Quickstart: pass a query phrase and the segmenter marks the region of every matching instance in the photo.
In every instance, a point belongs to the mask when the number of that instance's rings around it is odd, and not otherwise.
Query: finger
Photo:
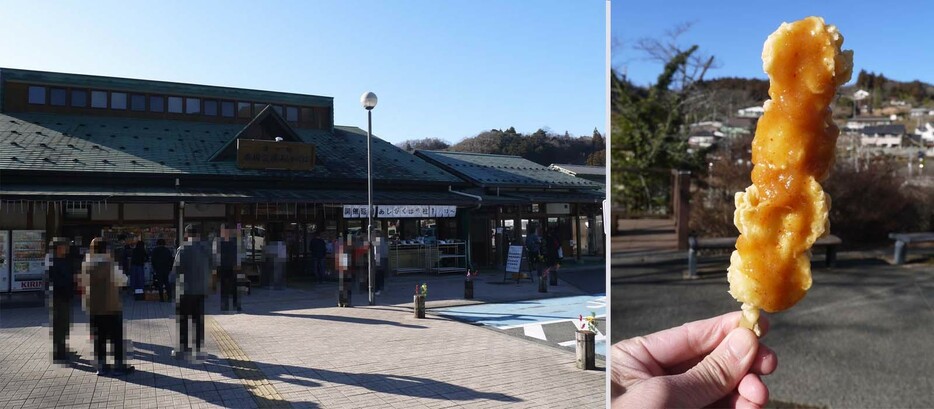
[[[746,399],[742,396],[739,396],[732,407],[738,409],[760,409],[765,405],[760,405],[750,401]]]
[[[741,409],[761,409],[762,405],[758,405],[749,401],[743,397],[737,392],[733,392],[732,394],[706,407],[712,409],[716,408]]]
[[[716,348],[731,330],[738,327],[741,312],[733,312],[708,319],[687,323],[680,326],[641,337],[632,339],[633,343],[627,343],[630,354],[644,362],[655,362],[662,368],[670,368],[687,361],[691,361],[708,354]]]
[[[670,406],[708,405],[730,394],[736,389],[741,380],[748,372],[756,355],[758,344],[758,340],[750,330],[743,328],[734,328],[719,346],[701,361],[698,365],[682,374],[666,377],[672,385],[674,403]]]
[[[772,349],[760,343],[756,356],[750,369],[750,372],[760,375],[767,375],[771,374],[776,370],[778,361],[777,356]]]
[[[739,395],[752,403],[762,406],[768,402],[769,396],[769,392],[767,386],[763,383],[758,375],[752,373],[748,373],[741,380],[737,388]]]

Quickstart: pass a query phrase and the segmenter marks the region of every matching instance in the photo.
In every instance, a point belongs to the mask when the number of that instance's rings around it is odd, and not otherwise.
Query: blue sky
[[[812,15],[823,16],[827,23],[836,25],[845,38],[844,48],[854,50],[854,76],[861,69],[883,73],[887,77],[902,81],[919,80],[934,84],[934,4],[924,0],[896,1],[891,2],[854,0],[845,1],[791,0],[765,2],[724,0],[713,2],[687,0],[665,1],[614,0],[611,15],[612,37],[624,45],[613,49],[612,66],[617,69],[625,68],[629,78],[639,85],[653,83],[661,71],[661,64],[644,61],[643,55],[631,48],[637,39],[644,37],[662,37],[665,31],[682,22],[694,22],[693,27],[680,38],[683,45],[698,44],[703,51],[718,58],[723,67],[708,74],[707,78],[730,76],[767,78],[761,68],[761,55],[763,40],[784,21],[793,21]]]
[[[455,142],[488,129],[514,127],[522,133],[544,128],[574,135],[590,135],[594,128],[605,131],[606,8],[604,0],[566,1],[423,0],[373,1],[148,1],[39,2],[31,0],[5,1],[0,16],[0,66],[4,67],[205,84],[331,96],[335,98],[335,124],[366,127],[366,115],[358,100],[365,91],[374,91],[380,100],[374,112],[374,134],[392,142],[433,137]]]

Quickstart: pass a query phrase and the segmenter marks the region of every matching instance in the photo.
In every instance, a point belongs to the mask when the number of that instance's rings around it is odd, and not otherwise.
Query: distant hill
[[[545,166],[554,163],[605,166],[605,152],[606,146],[604,136],[595,129],[591,136],[574,137],[568,134],[555,134],[541,129],[531,134],[521,134],[512,127],[505,130],[495,129],[482,132],[475,136],[466,138],[452,146],[435,138],[405,141],[396,145],[411,152],[416,149],[427,150],[442,150],[519,156]]]

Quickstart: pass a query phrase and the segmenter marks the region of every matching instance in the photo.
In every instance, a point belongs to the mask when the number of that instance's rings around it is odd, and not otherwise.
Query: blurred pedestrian
[[[47,263],[51,296],[50,300],[51,314],[50,319],[52,330],[52,352],[53,362],[65,364],[74,354],[68,351],[66,342],[69,335],[72,318],[72,309],[75,275],[70,253],[69,242],[62,238],[54,238],[49,246],[50,252]]]
[[[525,247],[530,268],[535,270],[541,278],[543,272],[544,261],[543,256],[543,250],[541,232],[541,228],[536,225],[532,225],[526,238]]]
[[[166,246],[166,241],[163,239],[157,239],[157,248],[154,248],[150,257],[154,276],[154,283],[159,293],[159,298],[162,303],[172,298],[172,287],[170,284],[169,277],[174,261],[174,257],[171,251]]]
[[[562,257],[560,240],[558,238],[558,234],[557,230],[552,228],[548,230],[542,243],[544,258],[544,275],[548,276],[552,274],[556,274],[560,262]],[[553,281],[556,285],[556,280],[552,280]]]
[[[375,295],[381,295],[385,282],[385,277],[389,268],[388,257],[389,259],[389,249],[388,240],[381,230],[378,229],[374,231],[375,241],[374,258],[376,259],[377,269],[375,276]]]
[[[310,252],[312,263],[312,272],[318,283],[324,282],[325,270],[326,267],[325,260],[327,253],[327,243],[320,237],[320,233],[314,231],[310,245]]]
[[[232,306],[239,312],[243,312],[238,298],[237,283],[237,276],[241,267],[239,253],[238,243],[235,230],[226,228],[226,226],[222,224],[220,239],[215,242],[215,247],[214,252],[217,264],[217,273],[220,280],[221,311],[228,311],[231,306],[230,300],[232,296]]]
[[[113,375],[120,376],[132,372],[135,367],[125,364],[122,313],[122,304],[119,288],[126,285],[126,277],[110,254],[107,241],[101,238],[94,238],[91,243],[90,252],[82,265],[81,282],[84,287],[83,304],[90,317],[90,327],[94,345],[94,353],[97,364],[97,376],[110,374],[111,369],[106,362],[106,343],[110,342],[114,358]]]
[[[143,240],[139,240],[135,242],[135,247],[132,251],[130,259],[131,282],[136,300],[144,300],[145,271],[144,267],[149,257],[145,248],[145,244]]]
[[[189,346],[189,319],[195,327],[194,352],[195,358],[199,360],[203,359],[201,352],[204,336],[204,305],[213,267],[213,256],[209,245],[201,240],[199,232],[193,224],[185,226],[186,242],[177,250],[173,267],[176,274],[176,281],[177,319],[179,326],[179,347],[172,351],[172,356],[178,358],[191,355],[192,351]]]

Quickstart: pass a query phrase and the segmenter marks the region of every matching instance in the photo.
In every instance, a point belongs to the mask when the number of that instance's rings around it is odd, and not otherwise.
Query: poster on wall
[[[45,232],[41,230],[13,230],[11,237],[12,248],[10,262],[12,267],[11,280],[11,291],[34,291],[43,290],[44,286],[46,248],[45,243]]]
[[[6,292],[10,292],[10,251],[9,236],[10,232],[7,230],[0,230],[0,293]]]

